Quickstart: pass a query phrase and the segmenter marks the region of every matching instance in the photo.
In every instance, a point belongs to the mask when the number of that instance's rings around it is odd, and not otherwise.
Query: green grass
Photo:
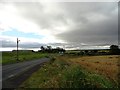
[[[36,72],[32,74],[32,76],[28,79],[21,85],[20,86],[19,88],[110,88],[117,87],[112,84],[114,83],[111,83],[108,79],[103,76],[93,73],[89,72],[88,71],[84,69],[80,66],[76,64],[72,64],[70,63],[66,60],[62,60],[54,58],[54,59],[47,63]]]
[[[33,52],[19,52],[19,62],[21,62],[31,60],[38,59],[43,57],[47,57],[49,55],[47,53]],[[16,52],[2,52],[2,61],[0,63],[4,64],[2,65],[8,64],[15,63],[18,61],[16,60],[17,58]]]

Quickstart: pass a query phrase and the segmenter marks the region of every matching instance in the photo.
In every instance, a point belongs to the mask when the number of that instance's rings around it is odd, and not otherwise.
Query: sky
[[[0,42],[2,42],[2,45],[1,50],[5,51],[10,50],[16,49],[16,41],[18,37],[20,41],[19,44],[19,49],[33,49],[35,50],[40,49],[40,46],[45,46],[49,45],[53,47],[60,47],[71,50],[74,49],[105,49],[109,48],[109,46],[113,44],[118,45],[118,5],[117,0],[114,1],[114,0],[101,0],[106,2],[101,2],[97,0],[93,2],[90,0],[92,2],[87,2],[89,0],[85,0],[86,2],[77,2],[79,1],[73,2],[63,1],[59,2],[55,2],[55,0],[51,2],[36,1],[31,0],[24,2],[26,1],[20,1],[18,2],[14,0],[10,0],[9,2],[1,0],[0,1]],[[107,1],[112,1],[110,2]]]

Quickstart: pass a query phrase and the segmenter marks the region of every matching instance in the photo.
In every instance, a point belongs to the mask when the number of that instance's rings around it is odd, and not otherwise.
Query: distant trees
[[[51,46],[47,46],[48,51],[49,50],[52,50],[52,47]]]
[[[116,45],[111,45],[110,48],[110,53],[113,54],[120,54],[120,50],[118,46]]]
[[[79,55],[108,55],[106,54],[110,55],[108,54],[116,55],[120,55],[120,51],[119,46],[115,45],[111,45],[110,48],[111,49],[105,49],[101,50],[103,49],[99,50],[83,50],[76,54]],[[60,54],[65,53],[65,49],[59,47],[53,48],[51,47],[53,46],[42,46],[40,47],[41,51],[40,49],[39,52],[43,52],[52,53],[62,53]]]
[[[112,50],[118,50],[120,48],[116,45],[111,45],[110,48]]]
[[[58,47],[54,48],[54,49],[50,46],[45,47],[43,46],[40,47],[41,51],[40,49],[39,52],[43,52],[54,53],[64,53],[65,51],[65,49]]]
[[[46,49],[44,48],[46,47],[42,46],[39,48],[43,51]]]

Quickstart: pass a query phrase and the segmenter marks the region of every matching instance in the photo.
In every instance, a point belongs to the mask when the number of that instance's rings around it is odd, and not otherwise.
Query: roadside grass
[[[44,57],[48,57],[48,54],[47,53],[33,52],[19,52],[19,62],[21,62],[31,60],[38,59]],[[2,62],[0,62],[1,63],[4,65],[7,64],[17,63],[17,57],[16,52],[2,52]]]
[[[104,76],[102,75],[97,74],[92,72],[88,72],[87,70],[82,68],[80,65],[80,64],[71,63],[69,59],[70,59],[70,58],[63,56],[58,56],[53,58],[52,57],[51,61],[50,61],[42,66],[38,71],[32,74],[30,78],[28,78],[25,82],[24,81],[22,85],[20,85],[18,89],[25,88],[113,88],[116,87],[114,88],[118,87],[116,86],[108,79]]]

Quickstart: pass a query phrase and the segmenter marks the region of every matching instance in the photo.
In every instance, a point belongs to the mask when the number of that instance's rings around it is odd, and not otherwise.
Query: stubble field
[[[103,75],[108,78],[113,82],[117,84],[118,84],[119,70],[120,65],[119,61],[120,57],[119,55],[107,55],[103,56],[87,56],[81,57],[71,58],[70,61],[72,63],[81,64],[79,65],[86,69],[92,72],[93,72]]]

